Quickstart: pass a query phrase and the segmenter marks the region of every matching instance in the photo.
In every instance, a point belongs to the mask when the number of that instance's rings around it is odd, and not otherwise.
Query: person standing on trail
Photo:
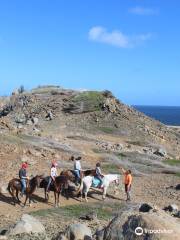
[[[27,176],[27,169],[28,165],[27,162],[23,162],[21,166],[21,169],[19,171],[19,177],[21,182],[22,188],[21,193],[21,195],[22,197],[25,193],[27,185],[27,181],[29,178]]]
[[[102,175],[101,168],[101,164],[98,162],[96,165],[95,173],[95,177],[100,181],[99,188],[102,188],[103,180],[102,180],[104,176]]]
[[[130,192],[131,193],[132,177],[131,170],[126,170],[121,167],[119,169],[123,172],[124,176],[124,178],[125,192],[127,197],[126,201],[130,201],[131,200],[131,196]]]
[[[79,161],[81,161],[81,157],[80,156],[76,158],[75,159],[73,155],[71,158],[72,161],[74,161],[74,172],[75,176],[76,180],[75,178],[75,183],[78,184],[79,179],[80,181],[81,175],[81,170],[82,170],[81,166],[81,162]]]
[[[50,171],[50,175],[47,187],[46,192],[49,192],[50,186],[52,182],[55,183],[55,178],[56,178],[58,174],[57,173],[57,165],[58,165],[56,161],[52,161],[51,170]]]

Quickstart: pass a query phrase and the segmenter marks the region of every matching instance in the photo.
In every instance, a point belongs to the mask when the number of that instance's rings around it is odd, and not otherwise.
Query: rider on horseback
[[[81,177],[81,169],[82,171],[81,165],[81,161],[80,163],[81,157],[74,158],[74,155],[73,157],[72,155],[71,160],[74,161],[74,172],[76,180],[75,178],[75,184],[77,185]]]
[[[99,188],[102,188],[103,180],[102,180],[104,176],[102,175],[101,168],[100,169],[101,165],[99,162],[96,164],[96,168],[95,177],[100,181]]]
[[[23,162],[20,170],[19,171],[19,177],[21,182],[22,188],[21,192],[21,196],[23,196],[25,192],[27,186],[26,182],[28,179],[27,175],[27,171],[26,170],[28,166],[27,162]]]
[[[52,180],[54,184],[55,182],[55,178],[56,178],[58,174],[57,173],[57,162],[55,161],[53,161],[51,166],[50,175],[47,187],[46,191],[49,192],[49,189],[52,182]]]

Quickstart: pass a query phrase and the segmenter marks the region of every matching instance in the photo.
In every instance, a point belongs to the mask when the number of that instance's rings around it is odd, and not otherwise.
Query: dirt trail
[[[148,176],[138,177],[134,177],[134,180],[132,190],[132,202],[135,203],[149,202],[161,208],[161,209],[170,204],[174,203],[180,207],[180,192],[168,187],[174,186],[179,182],[179,178],[174,176],[153,174]],[[31,207],[28,206],[24,208],[18,205],[14,206],[11,204],[12,200],[9,194],[4,195],[0,195],[0,226],[4,226],[12,223],[16,221],[23,213],[27,213],[37,211],[41,209],[45,209],[54,208],[54,198],[53,193],[50,193],[50,198],[48,204],[44,202],[44,195],[42,189],[38,189],[35,193],[35,198],[36,203],[33,203]],[[79,199],[72,199],[66,200],[64,197],[60,196],[60,206],[66,206],[78,204],[82,204],[81,203]],[[118,195],[114,197],[120,202],[118,203],[125,203],[125,197],[123,184],[120,184],[118,191]],[[89,202],[102,201],[101,194],[92,192],[94,193],[89,197]],[[114,195],[113,188],[110,187],[108,193],[113,196]],[[108,196],[107,199],[111,199]],[[85,201],[83,204],[86,204]],[[166,182],[164,181],[166,178]]]

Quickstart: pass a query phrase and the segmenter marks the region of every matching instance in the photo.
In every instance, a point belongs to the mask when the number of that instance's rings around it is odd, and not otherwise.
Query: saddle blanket
[[[97,188],[99,186],[100,182],[100,180],[98,178],[94,177],[92,183],[92,187]]]

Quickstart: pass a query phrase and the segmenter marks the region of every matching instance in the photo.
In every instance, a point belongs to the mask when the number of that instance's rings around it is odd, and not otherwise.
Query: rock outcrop
[[[121,214],[117,215],[109,224],[105,229],[100,231],[96,233],[96,240],[116,240],[114,239],[123,240],[157,240],[161,239],[165,240],[174,239],[179,239],[180,234],[179,223],[174,217],[170,216],[161,210],[157,212],[152,212],[142,213],[125,211]]]
[[[23,214],[23,215],[19,221],[15,224],[15,226],[10,229],[8,233],[10,235],[26,234],[35,233],[44,233],[45,231],[45,229],[41,222],[35,218],[27,214]]]
[[[62,233],[58,234],[58,236],[53,240],[91,240],[92,238],[92,234],[90,228],[88,228],[85,224],[81,224],[77,223],[78,224],[73,224],[68,227],[65,231],[66,232]]]

